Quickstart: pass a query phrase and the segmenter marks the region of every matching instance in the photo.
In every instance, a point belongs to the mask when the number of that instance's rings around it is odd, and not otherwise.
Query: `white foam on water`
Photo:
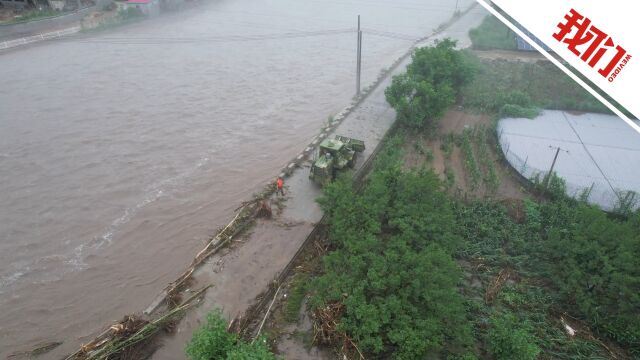
[[[21,278],[29,271],[29,267],[27,267],[22,270],[17,271],[12,273],[7,276],[0,278],[0,294],[4,293],[5,289],[8,289],[11,285],[15,283]]]

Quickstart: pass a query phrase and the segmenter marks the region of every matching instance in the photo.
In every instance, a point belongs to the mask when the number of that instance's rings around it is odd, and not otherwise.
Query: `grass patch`
[[[502,116],[531,118],[538,114],[539,108],[569,110],[602,113],[611,113],[610,110],[551,63],[547,62],[526,63],[497,60],[478,61],[478,71],[473,81],[462,89],[461,97],[463,103],[466,107],[489,113],[497,113]]]
[[[27,11],[11,19],[3,21],[0,21],[0,24],[9,24],[26,22],[45,18],[58,16],[65,14],[59,11],[48,9],[44,10],[33,10]]]
[[[220,310],[215,310],[208,314],[206,323],[201,327],[195,331],[192,338],[186,346],[185,351],[189,359],[194,360],[225,359],[243,359],[266,360],[275,360],[279,359],[270,350],[265,338],[261,336],[253,342],[248,342],[242,339],[236,334],[227,332],[227,323]]]
[[[480,26],[469,31],[469,35],[474,49],[485,50],[493,49],[516,50],[516,46],[515,33],[514,33],[494,16],[488,15],[483,21]]]
[[[307,274],[297,274],[292,282],[285,307],[284,316],[286,321],[290,323],[294,323],[298,321],[300,311],[305,295],[306,285],[308,278]]]

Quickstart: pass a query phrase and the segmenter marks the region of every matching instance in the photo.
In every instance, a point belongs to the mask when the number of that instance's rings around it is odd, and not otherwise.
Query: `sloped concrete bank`
[[[191,309],[176,326],[173,335],[163,337],[163,348],[153,355],[153,359],[184,359],[184,346],[211,308],[221,308],[230,319],[246,313],[243,317],[247,325],[251,318],[260,314],[265,304],[274,296],[268,292],[275,290],[278,279],[284,278],[303,247],[313,235],[323,216],[322,212],[315,200],[321,193],[320,189],[307,179],[308,174],[307,161],[321,140],[334,133],[362,139],[367,147],[356,165],[357,174],[364,174],[375,155],[382,140],[394,123],[396,114],[386,103],[384,89],[391,83],[392,77],[404,71],[415,48],[445,37],[458,39],[463,47],[468,46],[467,31],[480,23],[486,14],[481,8],[473,6],[438,28],[434,33],[415,42],[409,50],[378,76],[377,81],[363,89],[361,96],[353,99],[351,104],[335,115],[333,119],[307,147],[282,169],[281,176],[286,178],[286,191],[285,206],[270,220],[255,219],[252,215],[254,204],[243,205],[229,227],[217,234],[181,277],[167,287],[149,306],[144,313],[155,319],[167,309],[167,299],[188,298],[197,290],[213,284],[204,294],[200,302],[201,306]],[[274,208],[282,204],[283,200],[273,196],[274,185],[271,181],[257,197],[269,200]]]

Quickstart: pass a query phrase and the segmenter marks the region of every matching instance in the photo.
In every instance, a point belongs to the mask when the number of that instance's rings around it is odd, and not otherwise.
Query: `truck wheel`
[[[357,160],[357,152],[354,152],[353,156],[349,162],[348,163],[348,167],[350,168],[354,168]]]

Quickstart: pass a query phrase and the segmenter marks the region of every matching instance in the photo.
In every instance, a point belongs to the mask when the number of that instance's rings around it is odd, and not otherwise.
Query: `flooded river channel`
[[[211,0],[188,10],[110,30],[0,53],[0,304],[0,358],[42,342],[65,341],[59,351],[70,351],[122,315],[143,310],[167,283],[183,271],[211,234],[231,219],[234,209],[276,175],[284,164],[304,148],[328,118],[348,104],[355,91],[356,15],[363,15],[363,86],[373,82],[380,71],[407,50],[412,40],[428,34],[452,16],[457,1],[427,0],[368,1],[280,0]],[[471,0],[459,1],[459,8],[470,6]]]

